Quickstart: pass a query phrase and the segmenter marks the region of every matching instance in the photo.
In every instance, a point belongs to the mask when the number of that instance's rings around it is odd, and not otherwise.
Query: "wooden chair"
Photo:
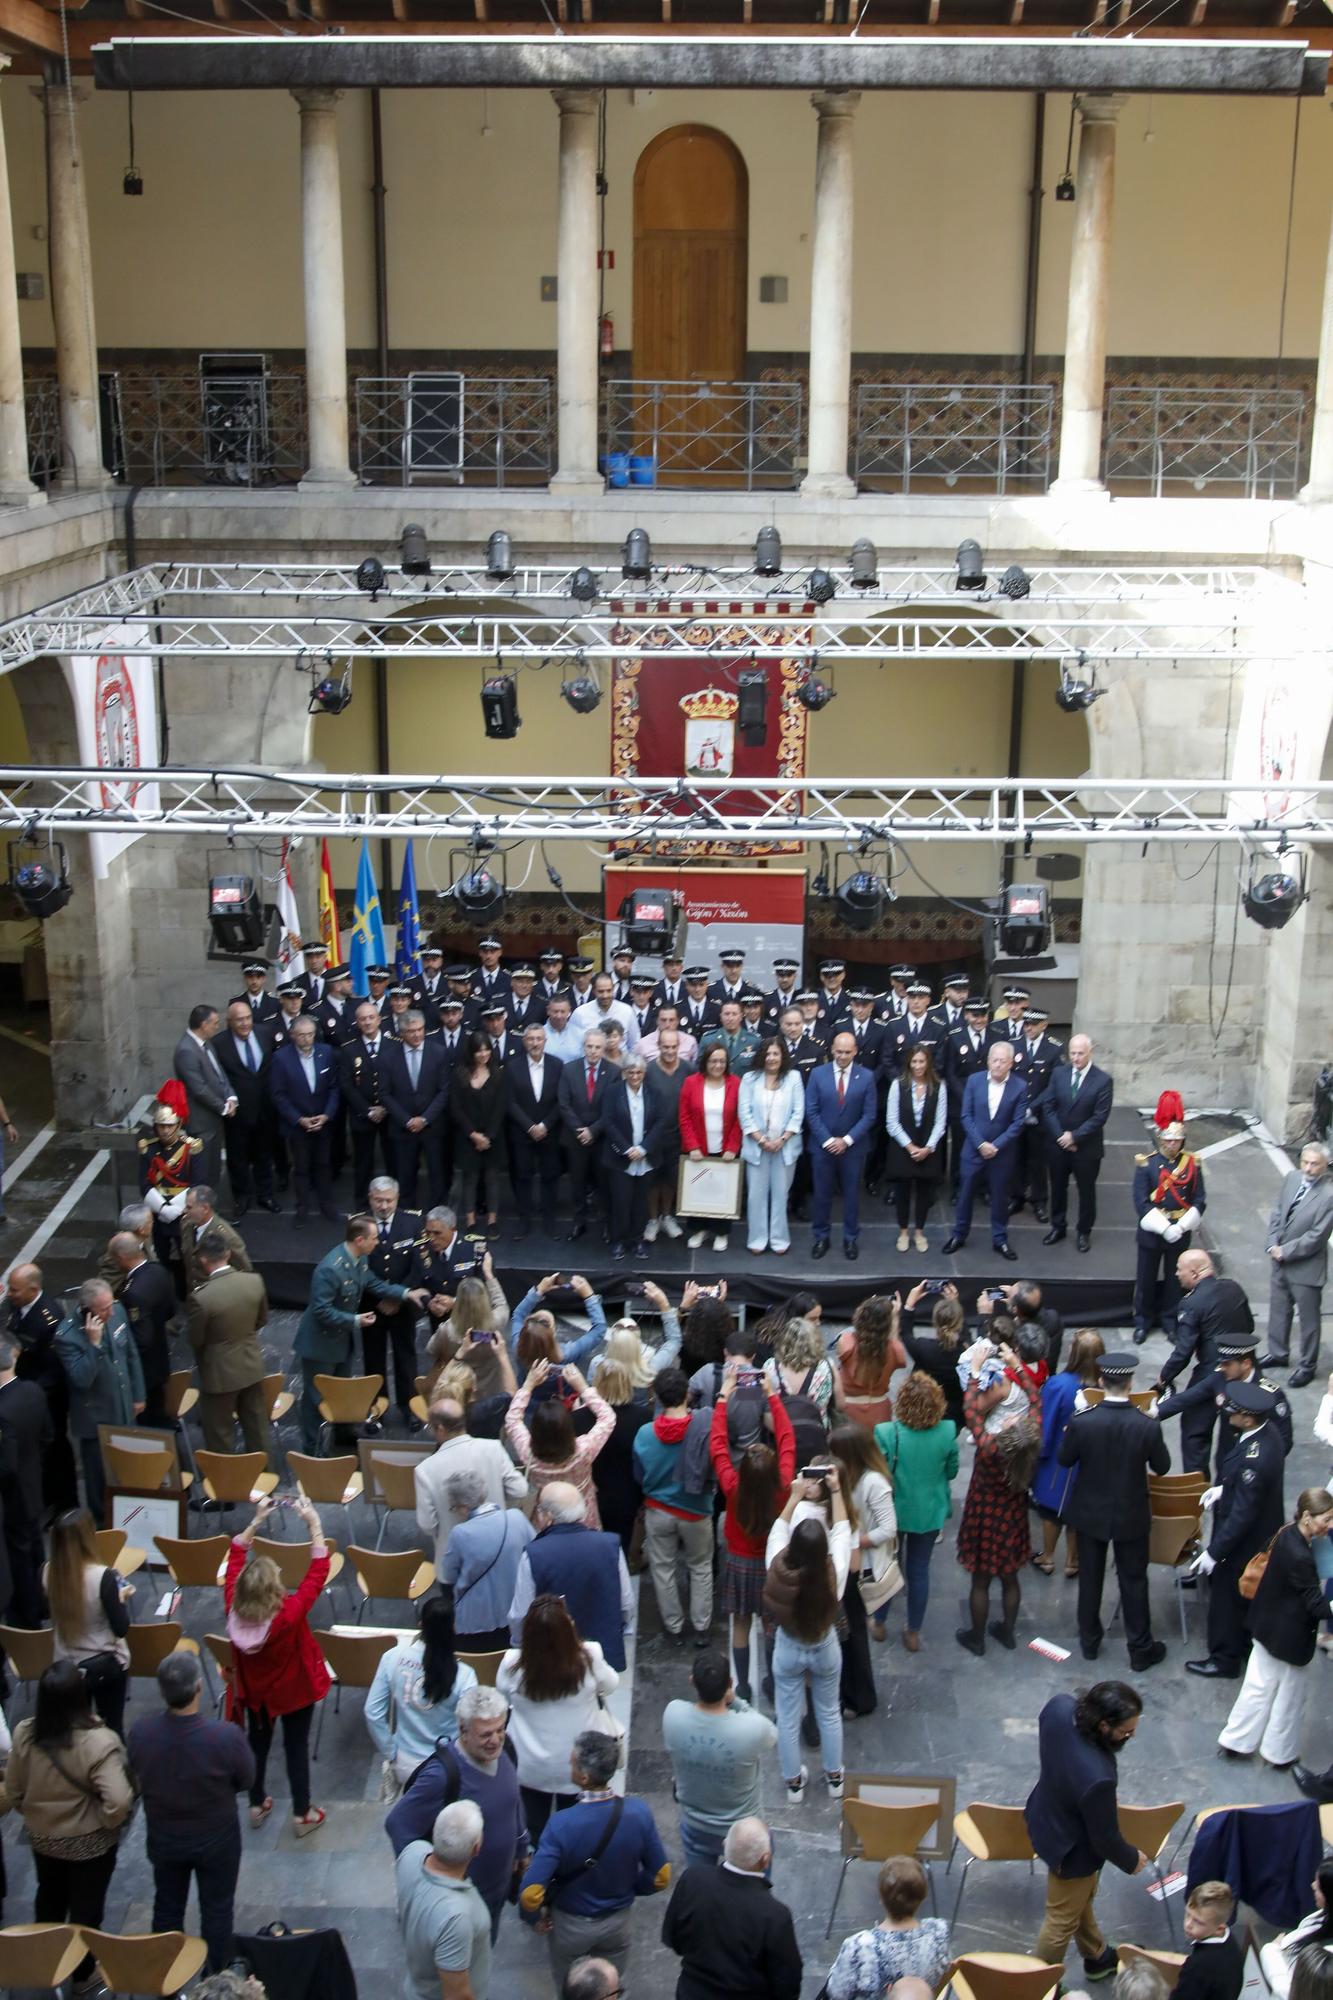
[[[282,1576],[284,1587],[289,1591],[295,1590],[305,1578],[312,1558],[312,1545],[308,1540],[288,1542],[276,1541],[256,1536],[252,1544],[254,1554],[267,1556],[275,1562]],[[329,1590],[343,1571],[345,1560],[332,1541],[326,1544],[329,1550],[330,1566],[325,1589]]]
[[[954,1821],[955,1846],[962,1845],[968,1857],[963,1866],[956,1900],[950,1923],[955,1926],[973,1861],[994,1862],[1028,1861],[1031,1873],[1036,1857],[1026,1827],[1023,1808],[973,1802],[956,1815]]]
[[[169,1376],[164,1389],[164,1406],[169,1417],[178,1422],[195,1409],[199,1400],[199,1390],[194,1381],[192,1369],[174,1370]]]
[[[88,1950],[93,1954],[106,1987],[113,1993],[152,1996],[172,1996],[181,1992],[199,1973],[208,1957],[205,1941],[178,1931],[123,1935],[112,1934],[84,1927],[81,1934]]]
[[[347,1551],[362,1596],[355,1622],[360,1623],[367,1604],[375,1598],[414,1603],[432,1587],[436,1580],[434,1566],[415,1550],[398,1553],[388,1553],[354,1546]]]
[[[1135,1962],[1148,1962],[1165,1981],[1168,1991],[1173,1990],[1178,1981],[1186,1954],[1173,1952],[1153,1952],[1133,1945],[1125,1944],[1117,1948],[1118,1963],[1123,1967]]]
[[[246,1504],[273,1492],[278,1484],[278,1475],[267,1469],[267,1457],[263,1452],[241,1453],[216,1453],[201,1449],[195,1456],[207,1498],[226,1505]]]
[[[1134,1407],[1147,1412],[1155,1399],[1153,1390],[1137,1390],[1129,1392],[1129,1401]],[[1105,1392],[1103,1388],[1096,1386],[1085,1386],[1081,1392],[1088,1408],[1093,1408],[1102,1402]]]
[[[163,1660],[178,1649],[199,1655],[198,1642],[184,1637],[180,1622],[166,1621],[152,1624],[131,1623],[127,1637],[130,1655],[129,1673],[130,1677],[150,1677],[155,1675]]]
[[[0,1626],[0,1646],[20,1684],[35,1683],[53,1660],[53,1632],[49,1626],[35,1630]]]
[[[86,1954],[82,1932],[69,1924],[39,1924],[8,1926],[0,1930],[0,1986],[8,1992],[53,1990],[64,1983]]]
[[[270,1422],[275,1428],[294,1406],[295,1395],[287,1389],[285,1376],[279,1371],[264,1377],[265,1400]]]
[[[374,1479],[384,1510],[375,1547],[381,1547],[393,1511],[409,1512],[415,1521],[416,1506],[415,1467],[422,1461],[419,1452],[396,1454],[390,1450],[376,1450],[370,1455]]]
[[[342,1508],[345,1517],[348,1541],[354,1539],[350,1510],[352,1503],[364,1494],[363,1476],[355,1455],[349,1454],[332,1458],[311,1457],[289,1450],[286,1455],[287,1470],[296,1480],[298,1491],[317,1507],[328,1506]]]
[[[123,1578],[128,1578],[144,1566],[147,1560],[146,1550],[127,1545],[127,1531],[119,1528],[94,1530],[94,1538],[100,1560]]]
[[[503,1651],[492,1651],[480,1653],[456,1651],[455,1656],[458,1661],[471,1667],[476,1675],[478,1683],[483,1686],[495,1686],[498,1667],[506,1655]]]
[[[1169,1493],[1190,1493],[1201,1495],[1210,1483],[1207,1473],[1200,1471],[1190,1471],[1157,1475],[1150,1472],[1148,1476],[1148,1486],[1150,1494]]]
[[[138,1493],[157,1493],[175,1469],[176,1461],[173,1453],[168,1448],[136,1450],[124,1449],[107,1441],[101,1448],[109,1483],[113,1486]]]
[[[205,1634],[200,1659],[211,1684],[207,1661],[210,1655],[218,1668],[220,1683],[214,1698],[215,1712],[221,1712],[233,1667],[233,1651],[231,1641],[223,1635]]]
[[[1200,1520],[1197,1512],[1191,1514],[1159,1513],[1154,1500],[1150,1529],[1149,1564],[1165,1567],[1171,1572],[1173,1590],[1178,1605],[1182,1642],[1188,1640],[1188,1628],[1183,1580],[1185,1554],[1199,1532]]]
[[[317,1453],[322,1456],[326,1434],[339,1427],[362,1426],[388,1408],[388,1401],[381,1394],[384,1384],[384,1376],[376,1374],[362,1377],[346,1377],[318,1372],[314,1377],[315,1387],[320,1397],[319,1412],[322,1421],[317,1446]]]
[[[1060,1982],[1063,1967],[1050,1966],[1035,1958],[1020,1954],[1001,1952],[982,1952],[963,1955],[954,1961],[948,1977],[948,1987],[962,2000],[1046,2000]]]
[[[843,1797],[841,1827],[842,1864],[824,1936],[830,1935],[849,1865],[854,1861],[882,1862],[895,1855],[912,1855],[940,1816],[936,1800],[900,1805],[877,1804],[856,1797]],[[935,1907],[934,1877],[928,1861],[924,1865],[931,1891],[932,1911]]]
[[[1133,1806],[1119,1804],[1117,1809],[1119,1826],[1123,1839],[1147,1855],[1150,1870],[1160,1886],[1164,1880],[1160,1858],[1171,1832],[1185,1810],[1184,1802],[1178,1801],[1151,1806]],[[1175,1937],[1175,1926],[1169,1898],[1162,1894],[1162,1905],[1166,1913],[1169,1935]]]
[[[345,1686],[368,1690],[373,1683],[381,1657],[397,1643],[391,1632],[364,1633],[335,1630],[315,1630],[313,1635],[335,1680],[336,1687],[334,1713],[339,1713],[341,1692]],[[327,1701],[327,1695],[321,1705],[313,1755],[318,1757]]]

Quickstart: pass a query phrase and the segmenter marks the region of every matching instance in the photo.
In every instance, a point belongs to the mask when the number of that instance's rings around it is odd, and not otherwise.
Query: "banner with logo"
[[[75,710],[79,763],[111,773],[159,765],[155,658],[125,651],[137,635],[133,627],[113,624],[98,634],[94,652],[66,658],[63,663]],[[158,810],[158,786],[152,783],[128,784],[109,778],[88,784],[88,802],[95,809],[137,805],[148,811]],[[94,875],[105,878],[112,859],[140,837],[136,832],[92,832],[89,837]]]
[[[777,983],[772,969],[775,958],[790,957],[803,961],[806,880],[805,869],[740,867],[711,869],[640,862],[629,866],[609,865],[604,870],[606,960],[620,936],[620,905],[632,890],[652,887],[672,890],[683,897],[687,922],[686,963],[707,963],[714,977],[720,977],[719,953],[732,946],[746,951],[745,978],[767,992]],[[658,962],[644,960],[641,970],[660,972]]]

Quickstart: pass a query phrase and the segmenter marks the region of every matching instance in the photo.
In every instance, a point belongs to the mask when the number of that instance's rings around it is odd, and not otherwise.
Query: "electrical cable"
[[[548,880],[568,909],[583,923],[593,926],[600,927],[605,921],[604,916],[581,910],[572,900],[564,886],[563,880],[549,859],[544,841],[538,843]]]

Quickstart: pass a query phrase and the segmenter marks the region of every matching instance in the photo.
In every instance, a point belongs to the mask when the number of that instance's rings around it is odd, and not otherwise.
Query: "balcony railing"
[[[355,385],[355,468],[362,482],[377,484],[428,484],[545,485],[554,470],[553,389],[548,379],[473,377],[450,371],[420,371],[401,377],[359,378]]]
[[[61,452],[60,408],[58,385],[54,377],[25,378],[24,397],[30,478],[42,488],[48,487],[60,469]]]
[[[853,474],[858,485],[906,492],[939,486],[999,493],[1015,490],[1045,490],[1050,482],[1055,420],[1055,390],[1049,385],[977,383],[952,385],[861,384],[857,392],[853,448]]]
[[[606,388],[604,469],[610,485],[732,486],[749,490],[795,486],[803,444],[801,384],[611,380]]]
[[[1113,387],[1107,391],[1103,440],[1103,479],[1108,485],[1142,487],[1157,498],[1175,486],[1199,492],[1220,486],[1248,498],[1274,498],[1295,495],[1304,477],[1306,393],[1301,389],[1245,388],[1147,387]]]

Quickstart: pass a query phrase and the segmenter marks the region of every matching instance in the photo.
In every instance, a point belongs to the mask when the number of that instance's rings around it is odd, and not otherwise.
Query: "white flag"
[[[276,903],[280,921],[280,931],[275,969],[279,981],[286,981],[304,975],[304,956],[302,950],[302,931],[291,877],[287,845],[284,841],[277,886]]]

